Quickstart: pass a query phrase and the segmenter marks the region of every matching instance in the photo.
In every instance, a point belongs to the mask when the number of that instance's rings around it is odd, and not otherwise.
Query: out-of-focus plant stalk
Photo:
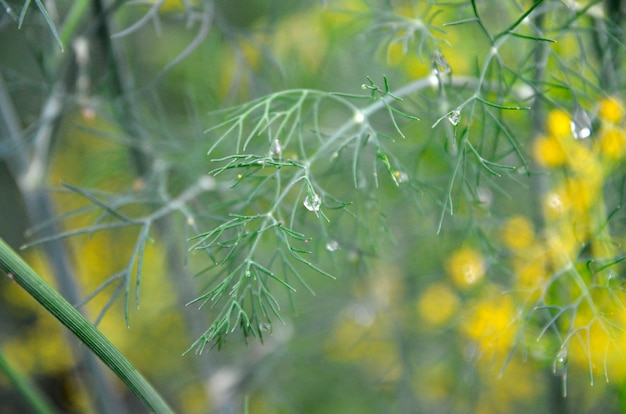
[[[56,414],[57,412],[55,408],[50,404],[40,390],[34,386],[31,382],[19,373],[15,371],[4,357],[1,351],[0,353],[0,371],[6,376],[16,389],[24,398],[29,404],[36,414]]]

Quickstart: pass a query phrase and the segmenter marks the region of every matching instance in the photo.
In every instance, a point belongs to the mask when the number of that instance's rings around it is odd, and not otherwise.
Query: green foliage
[[[96,36],[81,28],[85,3],[71,7],[58,35],[54,18],[36,1],[53,38],[59,43],[88,37],[88,52],[101,51],[107,70],[102,74],[73,42],[74,63],[53,60],[54,84],[77,92],[52,119],[67,120],[69,134],[84,133],[113,145],[125,155],[104,168],[100,184],[89,173],[56,171],[52,161],[47,183],[63,183],[56,196],[63,213],[31,229],[29,247],[45,247],[66,240],[80,244],[99,234],[122,239],[126,254],[116,258],[115,269],[76,300],[80,307],[94,306],[99,324],[121,304],[126,326],[133,326],[132,312],[139,304],[145,279],[158,277],[149,268],[150,250],[165,245],[167,263],[162,271],[172,283],[192,329],[186,359],[237,346],[231,337],[256,338],[268,348],[280,347],[285,326],[298,328],[291,345],[312,326],[325,325],[326,336],[315,356],[354,366],[408,396],[402,402],[382,391],[378,396],[402,413],[417,406],[430,412],[457,389],[462,391],[449,410],[456,411],[473,402],[476,411],[502,411],[504,406],[524,410],[523,393],[539,394],[530,370],[551,372],[564,395],[574,373],[587,372],[591,383],[599,373],[623,385],[626,371],[609,367],[623,364],[624,291],[620,282],[624,259],[623,190],[626,137],[623,100],[625,96],[624,10],[619,1],[564,2],[555,0],[521,1],[405,1],[251,2],[245,13],[234,13],[232,3],[202,0],[136,3],[120,6],[96,2],[104,25]],[[486,365],[519,373],[520,384],[505,401],[479,400],[473,387],[492,387]],[[253,394],[245,406],[301,411],[297,403],[258,401]],[[445,371],[459,372],[469,358],[477,372],[471,385]],[[437,365],[439,343],[450,356]],[[21,27],[30,3],[26,1],[19,19]],[[24,156],[33,166],[41,160]]]

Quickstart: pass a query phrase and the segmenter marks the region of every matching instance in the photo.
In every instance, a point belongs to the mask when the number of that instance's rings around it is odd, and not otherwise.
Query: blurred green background
[[[89,201],[60,183],[92,190],[99,198],[121,193],[129,201],[125,213],[140,215],[167,204],[192,182],[215,168],[206,154],[216,136],[202,132],[222,118],[214,112],[282,89],[307,88],[362,95],[367,75],[379,85],[385,75],[393,91],[417,79],[432,76],[435,51],[441,53],[460,84],[444,93],[435,86],[403,98],[402,109],[420,118],[418,122],[399,119],[406,138],[393,137],[388,146],[411,183],[397,187],[379,168],[380,185],[363,193],[354,189],[350,164],[319,180],[344,199],[353,200],[362,227],[344,223],[350,219],[337,215],[331,233],[339,248],[324,249],[328,241],[310,224],[315,262],[338,278],[333,280],[304,272],[314,296],[299,286],[292,298],[277,290],[284,322],[276,321],[262,343],[234,332],[219,349],[185,353],[213,321],[215,310],[185,305],[204,291],[209,277],[193,277],[206,266],[201,257],[186,257],[186,217],[157,220],[150,234],[154,241],[145,247],[139,307],[131,291],[129,325],[125,323],[123,295],[111,302],[117,284],[108,285],[80,309],[92,321],[107,309],[98,326],[180,413],[523,413],[625,412],[623,338],[585,342],[566,368],[555,366],[564,339],[551,330],[539,341],[542,324],[520,315],[528,303],[511,293],[519,287],[503,227],[517,216],[513,239],[524,237],[526,222],[538,229],[545,223],[538,194],[552,184],[531,158],[533,140],[543,132],[546,115],[556,108],[572,114],[584,109],[598,130],[597,106],[605,96],[624,97],[624,2],[543,2],[537,16],[518,32],[533,37],[537,27],[556,44],[517,36],[502,43],[493,64],[484,66],[495,50],[484,32],[495,34],[514,23],[534,1],[317,1],[201,0],[153,2],[85,2],[86,10],[71,22],[67,17],[79,3],[59,0],[45,4],[60,33],[69,33],[62,53],[37,7],[31,4],[21,28],[6,12],[0,16],[0,105],[4,114],[0,151],[0,235],[16,248],[51,233],[91,226],[100,219]],[[144,409],[113,375],[85,356],[87,352],[9,278],[0,281],[0,352],[13,369],[37,385],[60,413],[142,413]],[[74,303],[78,303],[126,266],[137,239],[137,227],[84,234],[22,250],[24,258]],[[484,172],[469,152],[458,171],[452,145],[463,138],[444,116],[474,93],[469,78],[500,86],[491,94],[484,85],[485,96],[499,105],[533,106],[530,111],[505,111],[491,119],[485,111],[463,112],[461,126],[474,128],[469,138],[485,157],[515,168],[497,177]],[[196,199],[207,220],[220,220],[216,211],[232,201],[232,176],[217,176],[219,190]],[[4,375],[0,375],[0,413],[18,413],[33,410]],[[604,183],[608,212],[623,201],[623,161],[618,162]],[[614,244],[623,252],[625,220],[622,212],[614,214]],[[550,56],[545,74],[537,74],[536,58],[542,53]],[[447,193],[454,198],[454,215],[445,214],[438,232]],[[330,107],[325,115],[331,127],[346,116]],[[373,120],[388,135],[396,133],[386,116]],[[515,136],[521,158],[506,144],[509,133]],[[459,173],[459,182],[450,185],[450,175]],[[6,2],[19,14],[20,2]],[[482,19],[476,24],[474,5]]]

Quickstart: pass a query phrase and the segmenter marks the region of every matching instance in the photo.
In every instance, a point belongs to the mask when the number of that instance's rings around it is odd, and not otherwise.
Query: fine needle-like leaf
[[[536,0],[529,9],[525,12],[512,24],[506,29],[501,32],[494,37],[494,40],[496,40],[503,36],[512,32],[530,15],[533,11],[543,3],[543,0]]]
[[[64,52],[64,47],[55,25],[50,16],[44,4],[39,0],[34,0],[49,27],[52,34],[61,52]],[[31,3],[31,0],[25,0],[20,13],[18,21],[18,28],[22,29],[22,25],[24,21],[26,14]]]

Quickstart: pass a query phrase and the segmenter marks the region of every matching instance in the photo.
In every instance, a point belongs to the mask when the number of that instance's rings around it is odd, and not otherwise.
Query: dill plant
[[[386,408],[432,410],[456,388],[465,391],[452,404],[452,410],[474,403],[478,409],[531,408],[521,386],[500,397],[475,397],[477,387],[495,387],[489,378],[511,371],[534,394],[531,369],[546,372],[559,382],[559,394],[566,395],[572,370],[585,369],[592,384],[598,375],[623,385],[623,280],[624,108],[624,11],[617,2],[506,1],[416,2],[339,1],[291,8],[274,13],[277,20],[295,18],[303,7],[316,19],[302,30],[326,32],[313,49],[320,51],[332,41],[348,41],[338,34],[347,27],[354,31],[354,63],[331,66],[351,73],[337,75],[338,85],[311,74],[309,87],[275,87],[273,72],[282,71],[280,49],[292,60],[293,48],[272,40],[272,33],[245,33],[245,15],[238,23],[220,3],[207,0],[127,5],[131,21],[111,37],[131,48],[152,20],[158,29],[185,18],[195,32],[180,36],[186,45],[172,56],[160,56],[154,79],[145,82],[124,65],[116,66],[118,95],[107,112],[115,131],[106,135],[127,145],[137,173],[126,190],[105,191],[65,181],[61,191],[87,203],[34,229],[32,247],[102,232],[134,231],[134,240],[119,268],[78,301],[81,306],[110,293],[98,306],[96,324],[121,300],[126,325],[132,326],[131,309],[140,302],[146,248],[162,241],[169,243],[167,273],[196,281],[197,293],[186,301],[185,318],[205,324],[194,323],[194,339],[186,353],[210,354],[234,335],[267,341],[309,295],[322,305],[336,285],[357,285],[356,299],[342,298],[322,344],[338,364],[352,362],[386,384],[419,384],[402,400],[377,392]],[[176,83],[198,70],[189,63],[204,44],[233,46],[219,50],[232,65],[201,81],[208,95],[218,96],[208,117],[193,108],[191,122],[173,109],[182,99]],[[435,351],[418,355],[405,349],[437,343],[443,337],[452,356],[439,366],[431,362]],[[475,385],[441,373],[461,366],[460,359],[476,366]],[[86,125],[95,103],[76,100]],[[300,70],[322,58],[300,51]],[[176,97],[175,105],[153,97],[165,91]],[[49,223],[64,228],[41,238]],[[199,93],[191,87],[184,91],[200,104]],[[68,32],[53,30],[54,38],[62,43]],[[567,405],[557,398],[546,411]],[[176,287],[188,293],[188,282],[180,281]],[[43,19],[54,28],[48,13]],[[172,126],[183,121],[193,126]]]

